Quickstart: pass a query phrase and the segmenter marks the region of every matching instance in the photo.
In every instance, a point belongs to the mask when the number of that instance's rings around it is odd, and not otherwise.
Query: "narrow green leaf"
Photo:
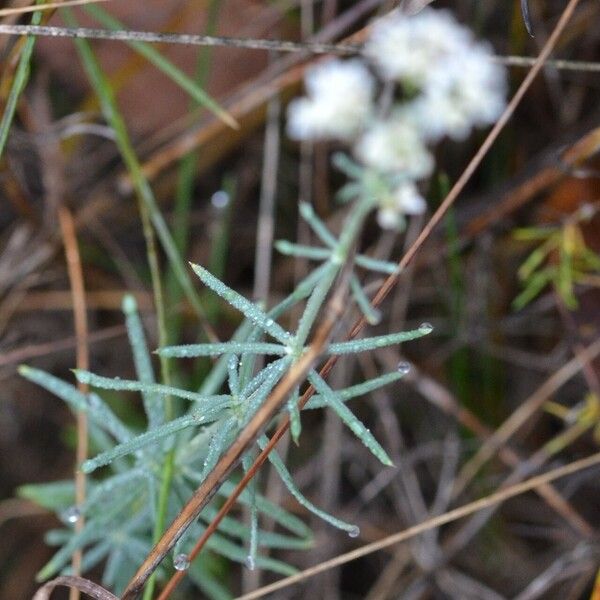
[[[205,285],[211,289],[226,301],[245,315],[252,323],[260,328],[283,344],[287,344],[291,340],[291,336],[283,328],[256,305],[234,290],[230,288],[217,278],[213,276],[210,272],[199,265],[191,263],[192,268]]]
[[[87,412],[91,420],[99,427],[113,435],[118,441],[123,442],[131,438],[132,433],[112,411],[104,401],[95,394],[84,394],[73,386],[43,371],[23,365],[19,367],[19,373],[24,377],[42,387],[64,401],[75,411]]]
[[[194,344],[186,345],[172,346],[160,349],[156,351],[161,356],[173,358],[193,358],[203,356],[216,356],[224,354],[246,354],[285,355],[287,351],[286,347],[279,344],[256,342],[242,342],[230,341],[232,342]]]
[[[294,443],[298,445],[301,432],[301,421],[299,407],[298,409],[299,391],[297,387],[294,392],[289,396],[287,403],[287,408],[290,419],[290,432]]]
[[[132,350],[136,372],[140,382],[150,385],[155,384],[155,377],[143,327],[138,311],[136,301],[133,295],[127,294],[123,299],[122,307],[126,318],[126,326],[130,345]],[[144,406],[150,429],[154,429],[165,421],[164,405],[159,394],[147,390],[142,392]]]
[[[218,534],[213,534],[207,542],[207,547],[232,560],[241,563],[245,563],[247,557],[245,549],[231,542],[224,537]],[[267,569],[273,572],[288,576],[297,573],[297,569],[281,561],[267,557],[256,556],[256,568]]]
[[[309,225],[314,232],[321,241],[331,248],[337,247],[338,241],[329,230],[322,220],[316,214],[311,204],[304,202],[300,203],[300,213],[302,217]]]
[[[373,307],[369,299],[366,295],[358,279],[354,274],[350,280],[350,285],[353,296],[359,308],[365,317],[365,318],[369,324],[374,325],[378,324],[381,320],[381,312]]]
[[[19,99],[28,81],[30,72],[30,63],[36,41],[36,36],[28,36],[23,45],[20,58],[6,103],[0,124],[0,158],[2,157],[16,110]],[[43,12],[34,12],[31,21],[31,25],[40,25],[42,18]],[[44,4],[44,0],[37,0],[36,4]]]
[[[400,379],[406,375],[406,371],[397,371],[388,373],[381,376],[353,386],[340,390],[336,390],[339,399],[345,402],[356,397],[364,395]],[[323,396],[316,394],[309,401],[303,409],[314,409],[326,407],[328,405],[327,401]]]
[[[311,383],[328,404],[336,413],[345,424],[381,463],[387,466],[393,466],[393,463],[385,451],[377,441],[372,434],[364,425],[348,408],[317,372],[313,370],[309,373],[308,378]]]
[[[431,333],[432,328],[429,324],[424,323],[418,329],[409,331],[349,341],[330,344],[327,351],[331,355],[347,354],[353,354],[372,350],[402,343],[408,341],[420,338]]]
[[[327,260],[331,254],[331,250],[309,246],[300,245],[292,243],[286,240],[278,240],[273,244],[279,253],[288,256],[293,256],[301,258],[306,258],[314,260]]]
[[[317,507],[301,493],[293,481],[291,476],[284,463],[279,456],[276,450],[272,450],[268,456],[269,460],[293,497],[303,506],[318,517],[336,528],[347,532],[353,534],[357,529],[356,525],[345,522],[322,510]],[[258,440],[258,444],[262,451],[267,445],[269,440],[265,435],[261,435]]]
[[[16,493],[19,497],[24,498],[33,502],[44,508],[56,511],[64,509],[73,504],[75,496],[75,488],[73,480],[44,483],[23,485],[17,488]]]
[[[75,375],[79,381],[97,388],[114,390],[152,393],[164,396],[173,396],[196,402],[201,403],[206,410],[221,409],[229,403],[230,396],[226,395],[218,395],[208,396],[174,387],[161,384],[145,384],[135,380],[126,380],[119,378],[109,378],[97,375],[87,371],[79,370],[74,370]]]
[[[90,473],[102,466],[109,464],[115,459],[132,453],[150,444],[161,441],[165,438],[186,428],[203,424],[208,420],[205,417],[194,410],[192,414],[181,417],[165,424],[156,429],[146,432],[130,440],[96,456],[83,462],[80,468],[86,474]]]

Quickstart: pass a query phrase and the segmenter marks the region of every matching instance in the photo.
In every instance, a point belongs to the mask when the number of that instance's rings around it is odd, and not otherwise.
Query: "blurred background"
[[[268,496],[309,521],[317,536],[313,551],[278,554],[302,569],[435,516],[539,472],[597,452],[600,439],[600,292],[600,218],[600,2],[582,0],[553,54],[571,64],[547,64],[450,213],[432,235],[381,308],[384,320],[372,329],[373,334],[413,328],[426,320],[436,326],[433,335],[404,346],[344,361],[331,376],[336,387],[346,386],[408,360],[414,365],[409,377],[352,405],[392,456],[395,466],[386,470],[329,414],[313,410],[306,416],[299,448],[284,442],[280,448],[301,490],[325,509],[361,526],[358,541],[308,516],[265,468],[260,481]],[[54,516],[15,494],[22,484],[66,479],[72,476],[76,435],[73,417],[63,403],[17,376],[17,366],[24,362],[71,381],[76,347],[71,291],[56,208],[66,204],[73,215],[84,274],[91,371],[129,379],[134,374],[119,305],[125,291],[136,294],[152,349],[157,346],[152,293],[144,237],[131,184],[71,40],[40,37],[35,46],[29,83],[20,99],[0,168],[0,599],[28,599],[36,589],[35,574],[54,552],[44,544],[44,532],[58,524]],[[296,145],[285,137],[285,105],[301,92],[304,67],[318,59],[306,53],[159,44],[154,48],[191,77],[195,75],[241,125],[236,131],[193,102],[181,87],[123,42],[102,40],[92,44],[107,74],[139,157],[184,259],[204,265],[242,294],[276,303],[306,271],[307,265],[275,253],[257,273],[257,240],[289,239],[310,242],[310,232],[298,217],[298,199],[309,202],[335,232],[343,216],[334,195],[343,179],[329,164],[333,144]],[[598,469],[582,472],[506,502],[498,509],[456,522],[317,576],[272,597],[344,599],[591,598],[598,564]],[[112,0],[100,6],[131,30],[203,33],[241,38],[337,42],[354,35],[357,43],[367,22],[398,4],[381,0],[270,0],[149,0],[145,2]],[[529,0],[534,39],[526,33],[519,0],[436,2],[432,6],[450,8],[501,56],[536,57],[566,5],[559,0]],[[484,131],[461,143],[443,142],[436,150],[437,167],[427,193],[429,214],[413,219],[403,234],[382,233],[373,220],[364,231],[362,252],[397,262],[483,141]],[[179,343],[196,341],[199,327],[162,255],[171,339]],[[223,340],[235,330],[241,317],[211,293],[200,290],[211,324]],[[19,39],[0,36],[0,102],[5,110],[18,59]],[[222,575],[234,594],[253,589],[275,576],[228,565]],[[188,362],[176,366],[175,381],[190,389],[196,388],[205,368]],[[142,417],[139,397],[114,397],[114,404],[133,424]],[[74,10],[82,26],[106,27],[81,7]],[[527,73],[527,66],[510,67],[510,85],[513,92]],[[264,222],[258,220],[260,198],[276,199]],[[512,428],[505,422],[520,406],[529,410],[525,418]],[[7,15],[3,23],[30,22],[29,15]],[[47,25],[64,25],[58,13],[46,12]],[[184,585],[174,598],[200,597]],[[19,7],[29,3],[15,0],[2,7]],[[373,291],[381,282],[368,274]]]

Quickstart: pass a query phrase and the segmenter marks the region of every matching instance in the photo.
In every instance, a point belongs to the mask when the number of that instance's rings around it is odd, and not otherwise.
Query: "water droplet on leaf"
[[[357,526],[353,526],[348,532],[349,537],[354,538],[358,537],[360,534],[360,528]]]
[[[190,563],[188,555],[181,553],[183,554],[178,554],[174,557],[173,564],[174,568],[179,571],[183,571],[189,569]]]
[[[75,524],[81,516],[81,510],[76,506],[71,506],[65,510],[62,514],[62,518],[69,523]]]
[[[411,368],[411,364],[408,362],[403,361],[403,362],[398,363],[397,369],[400,374],[404,375],[408,374]]]
[[[211,199],[211,203],[214,207],[218,209],[222,209],[226,207],[230,200],[229,194],[223,190],[219,190],[212,195]]]
[[[419,327],[419,331],[422,333],[427,334],[433,331],[433,326],[429,323],[427,322],[423,322]]]

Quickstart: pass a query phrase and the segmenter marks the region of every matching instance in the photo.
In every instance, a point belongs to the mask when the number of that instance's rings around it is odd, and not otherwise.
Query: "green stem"
[[[18,101],[26,85],[29,78],[31,58],[36,41],[35,36],[28,36],[21,51],[21,56],[14,77],[13,84],[10,91],[0,125],[0,159],[3,153],[13,119],[15,114]],[[31,25],[39,25],[42,20],[42,11],[34,12],[31,21]],[[38,0],[36,4],[43,4],[44,0]]]

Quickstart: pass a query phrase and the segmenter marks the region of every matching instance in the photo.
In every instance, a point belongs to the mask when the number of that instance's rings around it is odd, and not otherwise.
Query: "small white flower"
[[[378,225],[385,229],[397,229],[403,225],[404,221],[404,215],[416,215],[421,214],[425,211],[427,206],[425,201],[412,181],[406,181],[399,185],[389,196],[382,199],[380,205],[377,216]]]
[[[364,165],[383,172],[400,173],[408,177],[417,179],[431,175],[434,163],[433,158],[424,145],[421,133],[414,126],[411,122],[401,116],[389,119],[375,122],[358,141],[355,147],[355,155]]]
[[[345,61],[333,60],[321,63],[309,70],[306,76],[306,89],[309,96],[292,101],[288,109],[288,132],[291,138],[303,140],[332,138],[346,141],[351,140],[358,134],[372,113],[372,102],[375,83],[365,64],[359,59]]]
[[[449,11],[426,9],[411,18],[396,10],[373,24],[369,38],[365,45],[364,53],[373,63],[378,71],[384,79],[402,81],[421,88],[426,82],[430,73],[438,67],[439,62],[449,55],[461,52],[473,42],[470,31],[458,23]]]
[[[405,182],[395,189],[392,195],[396,205],[399,210],[406,214],[413,215],[423,214],[427,207],[425,200],[420,194],[415,184],[411,182]]]
[[[398,229],[402,226],[404,221],[402,214],[392,208],[380,208],[377,213],[377,222],[379,226],[383,229],[392,230]]]
[[[463,53],[445,61],[445,69],[436,69],[431,73],[425,92],[415,100],[408,111],[426,138],[435,141],[446,135],[456,140],[464,140],[473,127],[485,126],[495,122],[504,109],[507,88],[505,70],[491,61],[491,51],[484,44],[476,44]]]

